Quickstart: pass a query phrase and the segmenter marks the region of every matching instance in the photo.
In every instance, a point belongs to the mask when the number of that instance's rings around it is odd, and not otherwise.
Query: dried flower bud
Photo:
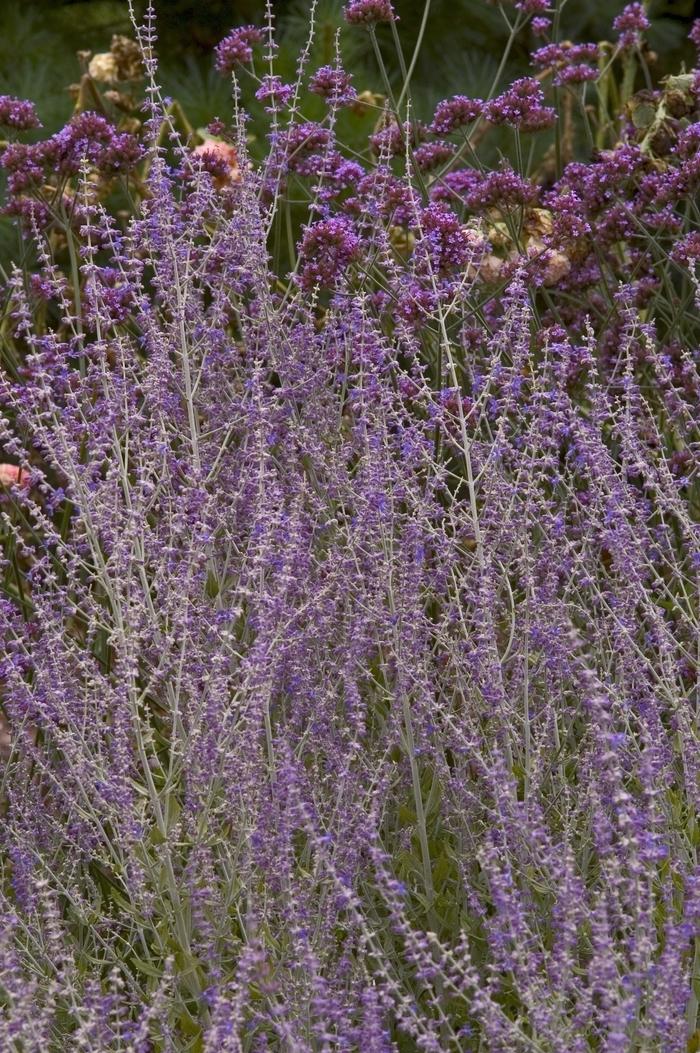
[[[118,65],[115,56],[110,52],[95,54],[88,66],[88,72],[91,78],[99,83],[115,84],[119,78]]]
[[[382,107],[386,100],[384,95],[366,89],[358,94],[351,107],[352,112],[358,115],[363,115],[372,110],[375,110]]]
[[[114,58],[118,73],[118,79],[124,81],[139,79],[143,74],[143,62],[140,48],[135,41],[124,35],[115,34],[112,38],[110,50]]]
[[[571,262],[567,255],[561,252],[551,249],[547,255],[547,261],[545,267],[544,284],[547,286],[555,285],[563,278],[567,276],[571,270]]]
[[[136,105],[135,101],[132,96],[116,90],[109,90],[104,92],[104,98],[121,111],[126,113],[130,113],[135,109]]]
[[[503,259],[492,253],[484,256],[479,267],[479,275],[486,283],[493,283],[498,281],[505,264]]]

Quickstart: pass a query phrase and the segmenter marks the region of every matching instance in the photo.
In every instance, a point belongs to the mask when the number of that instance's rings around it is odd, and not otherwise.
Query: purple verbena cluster
[[[569,42],[544,45],[531,55],[533,65],[544,70],[551,70],[553,74],[553,83],[557,86],[580,84],[597,79],[599,73],[594,64],[598,61],[599,49],[596,44],[573,44]]]
[[[543,89],[535,78],[521,78],[511,84],[507,91],[487,103],[484,108],[484,116],[493,124],[505,124],[525,132],[539,131],[552,126],[557,118],[556,111],[545,104]]]
[[[16,98],[12,96],[2,95],[0,99],[0,126],[19,131],[24,131],[41,126],[34,104],[30,101]]]
[[[264,101],[268,103],[266,109],[270,112],[275,112],[278,108],[286,106],[294,96],[295,91],[294,86],[283,82],[280,76],[267,74],[262,80],[260,86],[255,93],[255,97],[260,101]]]
[[[396,20],[396,15],[392,3],[388,0],[349,0],[344,9],[345,20],[352,25],[373,25],[379,23],[388,23]]]
[[[616,16],[613,22],[613,27],[618,35],[619,45],[622,49],[638,48],[641,44],[643,34],[651,25],[642,2],[634,2],[626,6],[620,14]]]
[[[300,254],[302,262],[300,277],[302,287],[308,290],[320,287],[333,287],[343,278],[350,263],[358,255],[359,240],[348,221],[342,218],[331,218],[315,223],[305,230],[300,246]]]
[[[64,179],[78,175],[84,163],[107,175],[125,172],[134,167],[143,154],[137,140],[129,132],[120,132],[102,115],[91,112],[83,112],[73,117],[63,129],[49,138],[31,145],[18,142],[10,144],[2,153],[2,165],[8,173],[8,184],[11,196],[10,201],[27,190],[38,186],[55,175]]]
[[[237,65],[245,65],[251,62],[253,57],[253,46],[259,43],[264,39],[263,32],[257,27],[249,25],[232,30],[217,46],[215,50],[215,61],[216,69],[222,73],[231,73]]]
[[[458,95],[440,102],[435,111],[431,126],[431,132],[440,135],[450,134],[458,129],[475,121],[484,112],[484,104],[482,100],[468,98],[464,96]]]
[[[344,106],[353,103],[357,97],[357,93],[352,84],[352,75],[340,68],[327,65],[318,69],[313,75],[309,83],[309,90],[313,93],[319,95],[333,106]]]

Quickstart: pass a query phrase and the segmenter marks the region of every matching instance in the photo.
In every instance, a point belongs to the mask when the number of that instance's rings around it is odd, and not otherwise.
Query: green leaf
[[[442,855],[436,861],[432,869],[433,882],[436,888],[442,887],[453,872],[453,865],[451,860],[446,855]]]
[[[181,1030],[186,1035],[197,1037],[201,1037],[201,1026],[190,1014],[185,1012],[181,1014],[178,1023]]]
[[[109,891],[110,897],[120,908],[130,914],[133,914],[133,906],[130,901],[112,886],[111,886]]]
[[[410,826],[415,825],[417,817],[415,811],[411,808],[405,805],[400,805],[398,811],[398,818],[401,826]]]
[[[151,830],[149,837],[149,843],[152,845],[157,846],[161,845],[165,843],[166,839],[156,825],[154,825]]]
[[[159,969],[152,964],[132,954],[130,961],[131,963],[137,971],[149,977],[160,979],[162,978],[162,969]]]

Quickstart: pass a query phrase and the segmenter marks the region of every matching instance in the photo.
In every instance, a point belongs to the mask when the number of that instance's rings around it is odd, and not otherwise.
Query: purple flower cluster
[[[279,178],[288,173],[293,173],[305,177],[319,175],[324,169],[333,150],[333,137],[331,131],[320,123],[312,122],[302,122],[289,125],[281,130],[271,133],[271,145],[270,160],[271,178]]]
[[[378,23],[387,23],[397,20],[391,0],[349,0],[344,9],[345,20],[352,25],[372,25]]]
[[[627,5],[619,15],[613,20],[613,27],[618,35],[620,47],[625,50],[641,46],[642,34],[651,26],[643,5],[639,1]]]
[[[487,211],[494,208],[504,210],[536,204],[538,197],[538,188],[529,181],[521,177],[509,166],[503,165],[500,169],[483,173],[470,168],[451,170],[432,191],[433,199],[448,201],[460,198],[471,211]]]
[[[532,54],[532,64],[540,68],[551,70],[553,74],[553,83],[559,86],[582,83],[597,79],[598,72],[594,64],[598,61],[599,49],[596,44],[574,44],[568,42],[545,45]]]
[[[542,17],[534,17],[530,23],[530,27],[534,36],[546,36],[551,28],[552,22],[550,18]]]
[[[432,264],[438,272],[453,271],[465,268],[471,252],[473,243],[470,234],[453,211],[441,202],[433,202],[424,209],[420,219],[422,235],[429,249],[429,254]]]
[[[23,194],[55,178],[64,182],[77,175],[84,164],[107,178],[128,171],[136,165],[144,154],[138,141],[131,133],[118,131],[106,118],[92,111],[76,114],[60,131],[49,138],[32,145],[12,142],[2,154],[1,162],[8,174],[8,184],[10,191],[9,209],[18,214],[22,211]]]
[[[451,160],[455,153],[455,149],[451,143],[440,141],[436,141],[423,144],[415,149],[413,153],[414,160],[418,168],[423,171],[430,171],[445,164],[447,162]]]
[[[460,95],[456,95],[439,103],[435,111],[432,123],[430,128],[433,133],[439,135],[447,135],[466,125],[470,124],[484,113],[484,102],[479,99],[471,99]]]
[[[267,112],[275,112],[278,108],[285,107],[293,97],[295,89],[292,85],[284,83],[280,77],[276,75],[266,75],[262,80],[260,86],[255,93],[255,97],[260,101],[268,102]]]
[[[533,78],[522,78],[512,83],[506,92],[486,104],[484,108],[484,116],[493,124],[505,124],[525,132],[534,132],[550,127],[556,122],[557,114],[553,108],[545,105],[544,93],[538,81]]]
[[[687,235],[678,242],[672,251],[673,258],[687,265],[694,266],[700,259],[700,231],[695,231]]]
[[[353,258],[357,255],[360,243],[358,238],[347,221],[338,217],[317,222],[305,230],[300,247],[302,265],[300,276],[302,287],[306,289],[335,287],[344,276]]]
[[[320,96],[333,106],[343,106],[351,104],[357,99],[357,93],[352,84],[352,75],[346,72],[341,68],[327,65],[318,69],[313,75],[309,83],[309,91]]]
[[[247,25],[232,30],[217,46],[215,50],[215,67],[222,74],[231,73],[237,65],[245,65],[251,62],[253,57],[253,46],[263,41],[263,32],[257,26]]]
[[[516,8],[523,13],[529,15],[541,15],[551,8],[549,0],[516,0]]]
[[[382,126],[370,136],[369,141],[373,149],[382,156],[405,156],[407,147],[415,148],[426,136],[427,130],[421,122],[415,121],[403,124],[393,119],[389,119],[383,122]]]
[[[14,130],[21,131],[37,128],[41,126],[34,104],[30,101],[21,99],[12,96],[0,95],[0,125]]]

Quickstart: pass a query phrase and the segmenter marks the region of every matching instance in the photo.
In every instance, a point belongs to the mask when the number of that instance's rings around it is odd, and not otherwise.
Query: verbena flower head
[[[420,170],[427,172],[445,164],[455,155],[455,147],[449,142],[437,141],[423,144],[415,149],[413,153],[413,159]]]
[[[434,134],[443,135],[449,134],[475,121],[484,111],[484,104],[483,100],[456,95],[448,99],[443,100],[437,105],[430,128]]]
[[[253,57],[253,45],[261,42],[264,38],[262,30],[252,25],[246,25],[233,30],[218,44],[215,50],[215,68],[221,73],[230,73],[238,65],[244,65],[250,63]]]
[[[65,174],[76,174],[84,160],[107,172],[125,171],[139,160],[143,151],[132,134],[118,131],[108,120],[98,113],[85,112],[75,115],[64,128],[44,144],[44,154],[49,163],[56,163]]]
[[[344,15],[347,22],[352,25],[370,25],[378,23],[387,23],[397,20],[391,0],[351,0],[344,6]]]
[[[535,51],[531,57],[532,64],[542,69],[550,69],[553,74],[553,83],[558,86],[582,83],[597,79],[598,71],[596,65],[600,51],[596,44],[574,44],[570,42],[548,44]]]
[[[352,84],[352,75],[346,72],[342,68],[328,65],[317,70],[310,79],[309,88],[311,92],[320,96],[332,105],[343,106],[352,104],[357,98],[357,93]]]
[[[481,246],[481,239],[465,226],[453,210],[441,202],[433,202],[423,210],[420,219],[421,232],[427,248],[431,264],[437,272],[448,272],[463,269],[466,265],[475,249]]]
[[[343,279],[350,264],[358,253],[360,241],[347,219],[338,217],[320,221],[311,225],[305,230],[300,247],[300,255],[302,263],[300,278],[302,287],[310,290],[316,288],[333,288]]]
[[[370,136],[369,141],[374,150],[381,155],[394,156],[405,155],[407,146],[416,147],[425,137],[427,133],[426,127],[421,122],[399,123],[392,116],[382,122],[382,126]]]
[[[487,103],[484,108],[484,115],[492,124],[505,124],[525,132],[535,132],[550,127],[557,121],[557,115],[554,109],[545,105],[544,94],[541,85],[533,78],[523,78],[516,81],[501,95]]]
[[[550,0],[516,0],[515,7],[524,14],[531,15],[541,15],[552,7]]]
[[[700,231],[693,231],[677,243],[674,247],[672,251],[673,258],[686,265],[693,266],[700,260]]]
[[[550,18],[540,17],[533,18],[530,24],[531,29],[534,35],[539,37],[547,35],[551,29],[552,25],[552,21]]]
[[[260,86],[255,93],[255,97],[260,101],[268,102],[269,106],[267,108],[268,112],[272,112],[287,105],[294,95],[295,90],[293,86],[282,81],[281,77],[274,75],[266,75],[262,80]]]
[[[13,96],[0,95],[0,126],[11,128],[18,131],[22,131],[37,128],[41,126],[34,104],[30,101],[17,98]]]
[[[294,172],[302,176],[316,175],[321,172],[333,145],[333,136],[330,130],[319,123],[311,121],[291,124],[277,132],[271,133],[271,155],[274,170]]]
[[[239,164],[238,152],[231,144],[218,140],[208,140],[192,149],[192,156],[213,178],[216,185],[220,187],[241,182],[242,176]]]
[[[134,168],[143,156],[143,148],[134,135],[128,132],[120,132],[103,115],[87,111],[77,114],[58,132],[46,140],[33,144],[11,143],[3,152],[0,162],[8,174],[8,184],[11,194],[9,205],[14,215],[26,211],[27,202],[22,199],[26,193],[33,192],[43,183],[59,180],[65,181],[77,176],[84,164],[107,179]],[[43,207],[43,202],[37,202],[39,208]]]
[[[626,6],[620,14],[616,16],[613,22],[613,27],[618,35],[620,47],[624,49],[636,48],[640,46],[643,34],[650,26],[650,21],[641,2],[634,2]]]

